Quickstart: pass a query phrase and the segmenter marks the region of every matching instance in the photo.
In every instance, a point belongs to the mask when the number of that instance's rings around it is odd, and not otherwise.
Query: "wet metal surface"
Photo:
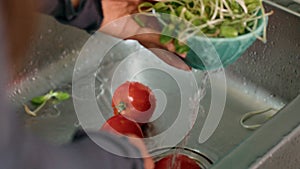
[[[242,128],[239,122],[241,117],[248,112],[270,107],[279,109],[291,102],[299,95],[300,91],[300,34],[299,30],[300,24],[300,18],[297,17],[272,7],[267,7],[275,11],[274,15],[270,17],[268,29],[268,41],[266,45],[258,41],[235,63],[226,68],[227,92],[226,106],[223,117],[216,131],[210,139],[203,144],[199,144],[198,140],[199,134],[206,116],[205,113],[199,116],[188,140],[186,147],[199,151],[214,162],[218,162],[225,157],[233,150],[244,141],[259,131],[252,131]],[[35,118],[27,116],[22,108],[22,104],[27,103],[31,98],[45,93],[52,89],[60,89],[71,92],[71,87],[72,75],[75,61],[82,46],[89,36],[84,32],[67,26],[63,26],[48,17],[43,16],[40,31],[37,36],[32,45],[32,49],[29,53],[30,59],[24,63],[24,70],[19,74],[23,78],[14,84],[10,93],[10,97],[13,104],[16,108],[19,116],[24,122],[24,126],[36,135],[41,137],[52,143],[59,144],[67,143],[78,126],[78,122],[74,110],[72,99],[58,105],[54,108],[50,106],[42,112],[39,117]],[[120,51],[124,51],[129,52],[138,46],[136,42],[128,41],[111,51],[115,56],[120,55]],[[206,95],[201,103],[206,113],[210,105],[210,86],[208,83]],[[200,85],[202,72],[194,72]],[[278,118],[271,123],[282,124],[282,120]],[[110,106],[108,100],[103,107],[109,110]],[[105,96],[111,97],[111,93],[106,91]],[[101,92],[100,88],[96,88],[97,92]],[[162,129],[167,126],[160,125]],[[221,86],[226,84],[218,84]]]

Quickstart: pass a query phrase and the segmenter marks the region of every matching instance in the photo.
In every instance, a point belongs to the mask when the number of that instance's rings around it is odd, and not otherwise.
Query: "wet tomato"
[[[138,82],[129,82],[127,81],[118,87],[115,91],[112,100],[112,105],[114,112],[114,114],[121,114],[130,119],[140,124],[145,123],[147,123],[151,117],[155,109],[156,105],[156,101],[155,97],[150,88]]]
[[[192,159],[185,155],[179,154],[177,154],[175,158],[174,155],[170,155],[160,160],[155,163],[155,169],[170,169],[168,168],[175,169],[201,169],[201,167]],[[173,158],[174,156],[174,160]],[[172,163],[173,161],[173,165]]]
[[[143,138],[143,134],[141,129],[139,125],[137,123],[130,120],[121,115],[116,115],[107,120],[107,122],[102,126],[100,130],[108,131],[109,132],[119,135],[134,135],[140,138]]]

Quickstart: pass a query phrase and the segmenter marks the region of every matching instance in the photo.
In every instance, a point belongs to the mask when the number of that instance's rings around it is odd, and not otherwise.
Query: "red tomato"
[[[107,120],[107,122],[102,126],[100,130],[108,131],[109,132],[120,135],[126,135],[133,134],[138,137],[141,138],[143,138],[143,134],[141,129],[139,125],[135,122],[129,120],[123,116],[121,115],[116,115]]]
[[[114,93],[112,100],[112,105],[114,112],[114,114],[121,114],[134,121],[140,123],[147,123],[151,117],[155,109],[156,105],[156,100],[154,95],[150,89],[150,88],[138,82],[129,82],[127,81],[117,88]]]
[[[201,167],[192,159],[185,155],[179,154],[177,154],[174,160],[174,164],[172,166],[172,162],[174,155],[170,155],[160,160],[155,163],[155,169],[190,169],[201,169]]]

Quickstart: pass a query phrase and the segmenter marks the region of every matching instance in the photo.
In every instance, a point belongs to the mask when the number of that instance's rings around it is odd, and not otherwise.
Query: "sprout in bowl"
[[[203,70],[214,69],[231,64],[257,39],[266,42],[266,36],[267,16],[273,12],[266,13],[261,0],[164,0],[166,1],[154,2],[156,3],[145,2],[139,5],[139,12],[157,17],[161,25],[161,31],[160,42],[163,44],[173,43],[175,48],[176,53],[185,55],[184,61],[191,67]],[[213,57],[215,54],[218,58]]]

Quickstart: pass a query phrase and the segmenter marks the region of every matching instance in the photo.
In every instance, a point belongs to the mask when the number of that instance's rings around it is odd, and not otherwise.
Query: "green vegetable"
[[[160,37],[160,43],[165,44],[167,44],[172,41],[173,38],[172,37],[174,33],[175,27],[175,26],[171,24],[163,28],[162,33],[162,35]]]
[[[55,103],[58,103],[62,101],[66,100],[70,98],[70,95],[68,93],[59,91],[55,92],[54,92],[51,90],[50,92],[42,96],[35,97],[30,101],[34,104],[39,106],[33,111],[31,111],[27,105],[24,105],[25,112],[30,115],[33,116],[37,116],[37,112],[41,110],[46,104],[48,101],[53,100],[54,100]]]
[[[164,44],[171,42],[173,39],[177,39],[182,42],[186,42],[189,37],[203,34],[207,36],[216,38],[221,37],[232,38],[255,30],[259,19],[263,18],[263,22],[265,20],[265,16],[273,13],[271,12],[266,14],[261,0],[164,0],[166,1],[161,1],[154,4],[147,2],[141,3],[138,8],[140,13],[147,13],[149,16],[149,12],[156,13],[152,15],[157,15],[163,26],[160,42]],[[266,41],[266,28],[264,28],[263,37],[256,36],[261,40]],[[186,51],[187,48],[174,44],[180,52]],[[171,14],[169,15],[162,15],[164,14]]]
[[[53,97],[55,97],[58,101],[62,101],[66,100],[70,98],[70,95],[68,93],[62,92],[55,92],[54,94],[53,92]]]
[[[168,9],[168,7],[165,3],[161,2],[159,2],[155,4],[153,8],[156,9],[157,12],[162,12]]]
[[[39,96],[34,98],[30,101],[34,104],[35,104],[39,105],[43,103],[43,101],[44,103],[46,99],[45,96]]]
[[[189,51],[189,47],[185,44],[180,42],[177,40],[175,40],[174,43],[175,49],[177,53],[181,54],[185,53]]]
[[[172,37],[164,35],[161,35],[160,38],[160,43],[162,44],[166,44],[170,43],[173,39]]]
[[[148,11],[148,12],[152,10],[153,4],[149,2],[145,2],[141,4],[140,4],[138,8],[139,12],[140,11],[144,10],[142,11]]]
[[[234,37],[238,36],[238,30],[231,26],[221,26],[220,31],[220,36],[228,38],[229,37]]]

